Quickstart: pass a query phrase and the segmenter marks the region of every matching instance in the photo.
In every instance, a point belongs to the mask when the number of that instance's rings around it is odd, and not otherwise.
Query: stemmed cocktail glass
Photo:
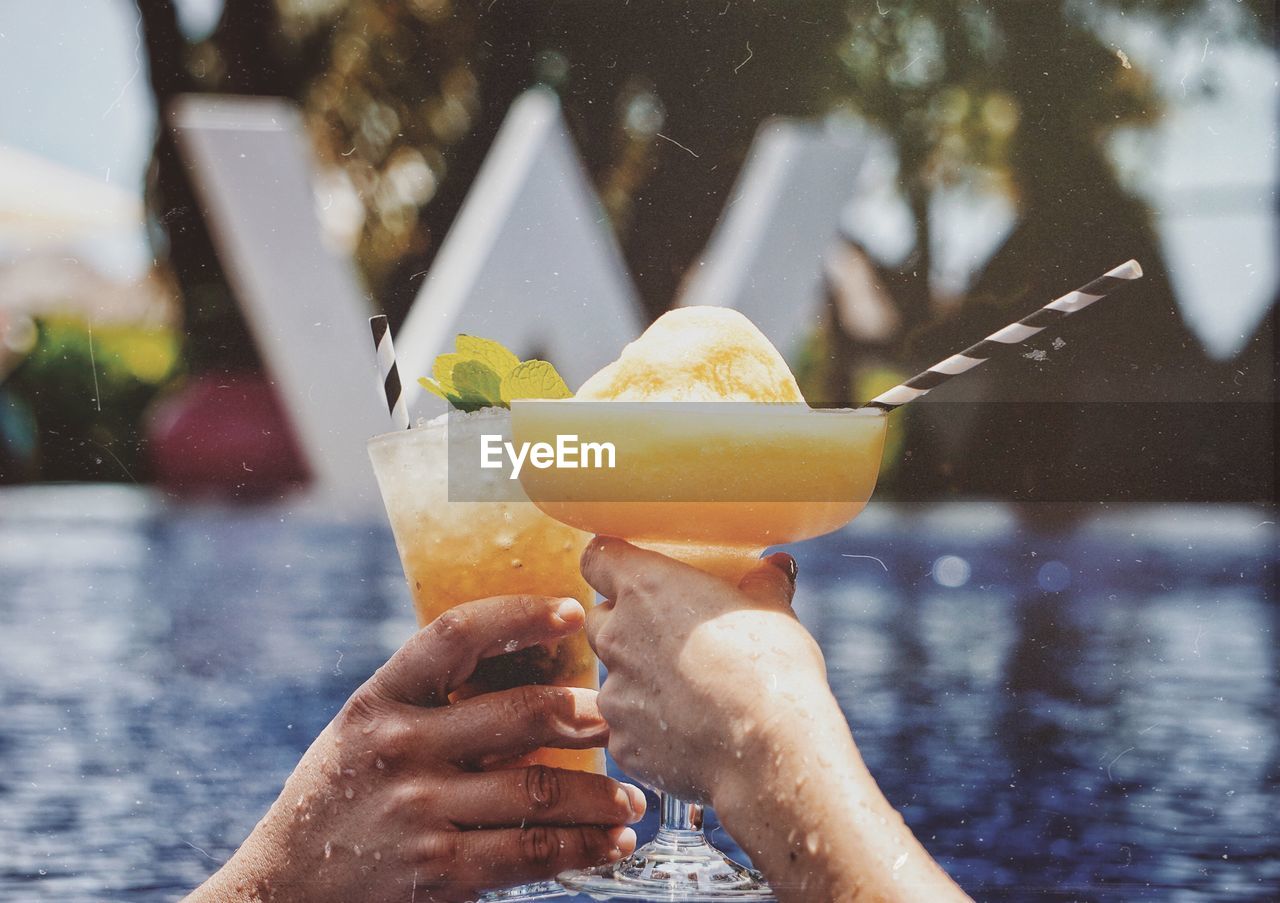
[[[806,539],[840,529],[863,509],[875,486],[884,444],[886,417],[880,409],[813,410],[802,404],[655,402],[519,401],[512,404],[512,430],[516,443],[557,443],[557,437],[574,437],[580,448],[609,442],[614,448],[614,467],[594,467],[580,459],[576,468],[525,466],[519,477],[529,498],[548,515],[579,530],[615,536],[674,557],[736,584],[757,562],[765,547]],[[709,843],[702,830],[700,807],[664,794],[657,838],[615,865],[560,875],[560,882],[572,889],[607,899],[693,901],[773,899],[760,874],[729,859]]]

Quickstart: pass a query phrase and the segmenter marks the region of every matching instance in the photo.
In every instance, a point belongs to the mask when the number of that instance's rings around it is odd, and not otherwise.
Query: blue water
[[[1060,539],[1026,529],[1004,508],[953,504],[927,509],[871,508],[848,532],[797,547],[802,582],[797,607],[826,650],[833,683],[868,763],[924,844],[979,899],[1162,900],[1263,900],[1280,898],[1280,666],[1274,513],[1244,508],[1135,508],[1111,510]],[[352,690],[414,629],[398,564],[386,528],[325,523],[269,509],[170,508],[127,488],[77,488],[0,492],[0,900],[172,900],[207,876],[251,829],[306,746]]]

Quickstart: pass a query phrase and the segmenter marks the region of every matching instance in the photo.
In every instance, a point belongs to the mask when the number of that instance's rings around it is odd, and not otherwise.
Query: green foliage
[[[12,378],[10,388],[34,413],[38,434],[37,468],[43,480],[142,480],[146,471],[141,428],[144,410],[162,386],[177,370],[179,339],[170,329],[115,325],[94,327],[79,318],[63,316],[41,320],[37,344]]]
[[[455,341],[456,352],[438,355],[433,365],[433,376],[419,378],[419,384],[432,393],[446,400],[457,410],[472,411],[485,407],[508,407],[511,401],[520,399],[565,398],[573,395],[551,363],[539,360],[520,362],[517,356],[494,340],[460,334]]]

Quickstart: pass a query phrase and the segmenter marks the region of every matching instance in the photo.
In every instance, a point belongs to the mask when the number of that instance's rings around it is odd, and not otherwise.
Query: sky
[[[1139,16],[1100,22],[1100,27],[1133,64],[1153,73],[1170,103],[1169,115],[1152,131],[1117,136],[1112,149],[1125,180],[1152,204],[1185,315],[1211,351],[1227,355],[1242,343],[1276,293],[1278,236],[1275,209],[1276,174],[1280,169],[1275,112],[1280,100],[1280,65],[1268,48],[1235,44],[1212,32],[1187,34],[1173,42]],[[0,143],[34,152],[140,196],[157,118],[148,93],[137,15],[132,0],[47,0],[0,3]],[[1009,227],[1010,211],[992,198],[945,196],[934,203],[942,246],[934,251],[941,268],[937,277],[944,288],[959,289]],[[142,224],[136,228],[77,249],[111,275],[140,276],[151,259]],[[873,218],[887,256],[894,256],[894,231],[909,228],[892,196],[860,203],[860,218]],[[178,5],[184,28],[194,37],[206,33],[217,19],[222,0],[183,0]],[[1216,97],[1203,96],[1200,89],[1211,80],[1219,89]]]
[[[140,38],[138,13],[132,0],[27,0],[0,3],[0,143],[35,153],[141,197],[156,124],[156,114],[146,82],[144,51]],[[76,247],[102,270],[124,278],[140,276],[152,260],[143,224],[135,229]],[[209,31],[221,7],[221,0],[182,0],[178,6],[184,28],[193,35]]]

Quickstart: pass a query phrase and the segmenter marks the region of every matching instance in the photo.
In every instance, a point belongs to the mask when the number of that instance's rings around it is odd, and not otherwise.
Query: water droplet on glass
[[[345,798],[349,800],[354,797],[354,791],[352,787],[347,787],[344,792]]]
[[[384,770],[386,767],[386,763],[379,756],[375,761],[375,767],[380,770]]]

